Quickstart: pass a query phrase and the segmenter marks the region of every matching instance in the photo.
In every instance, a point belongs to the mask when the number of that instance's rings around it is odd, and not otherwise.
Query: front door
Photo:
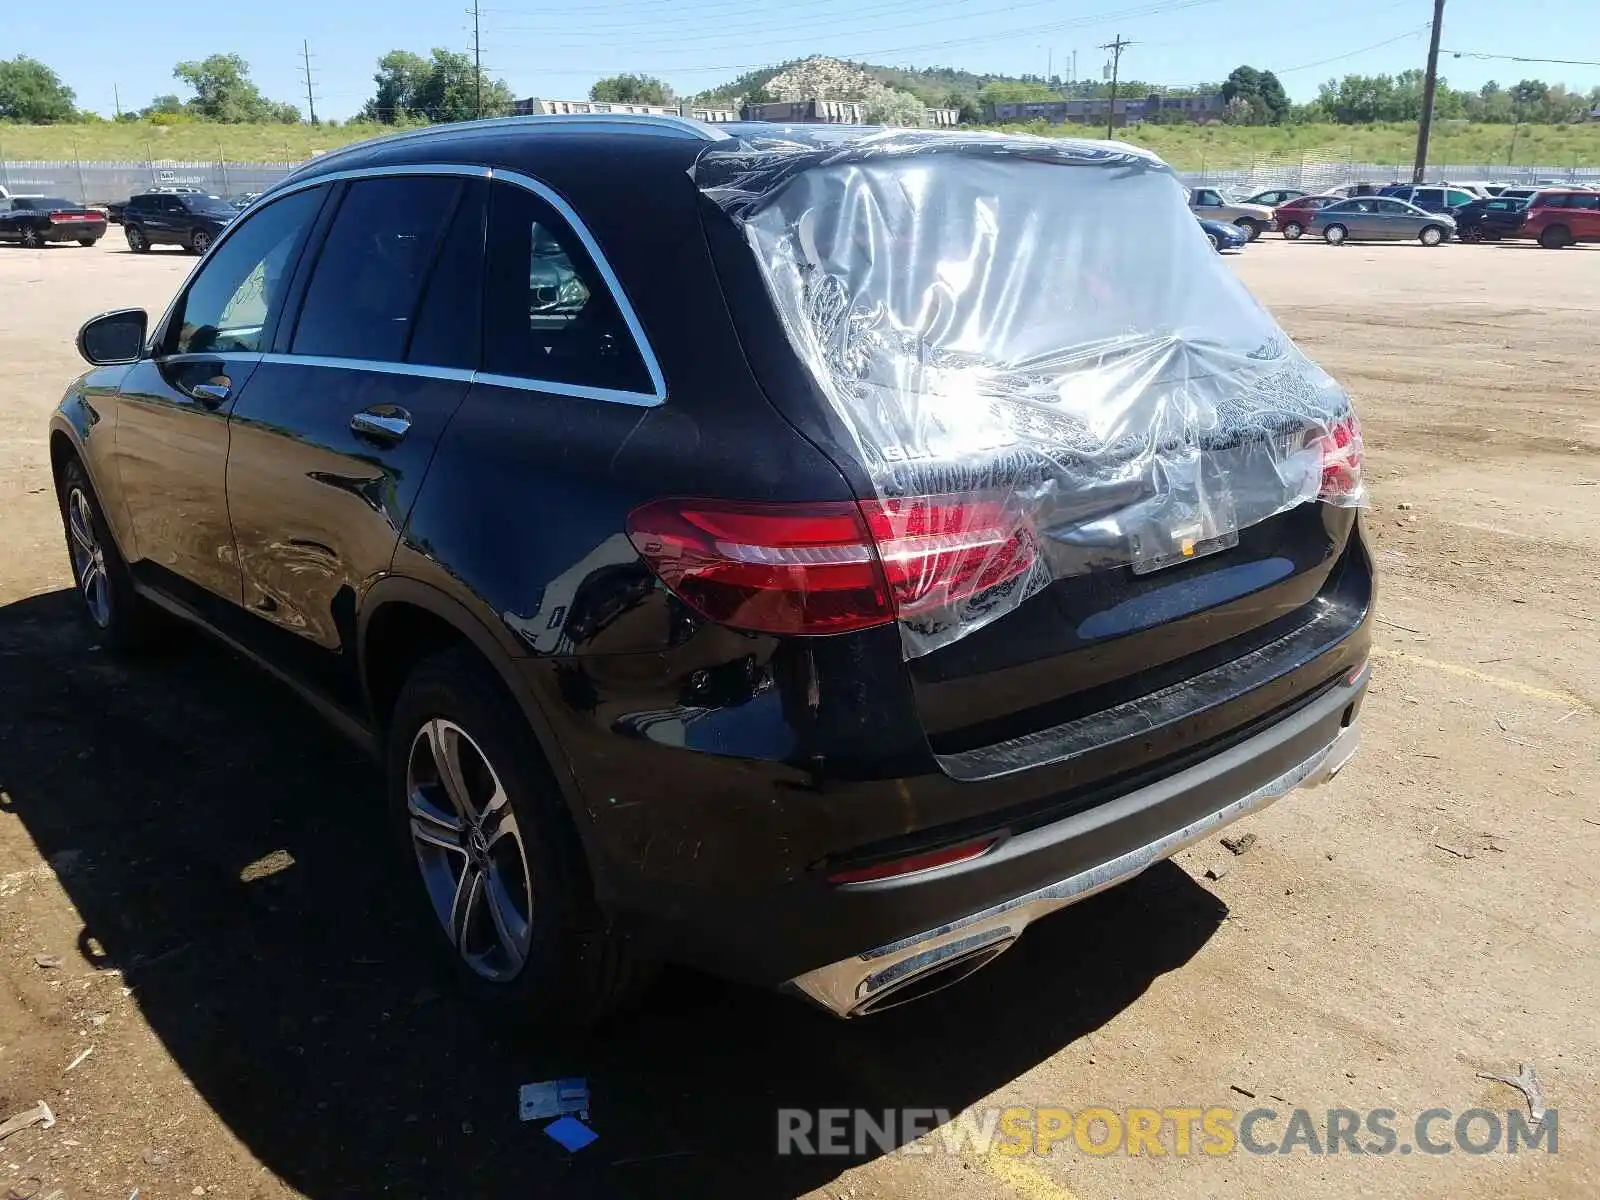
[[[469,389],[477,364],[486,182],[466,175],[421,174],[363,179],[344,185],[323,243],[308,255],[294,289],[302,298],[294,321],[286,319],[233,411],[226,491],[240,559],[244,606],[258,617],[246,634],[311,684],[347,706],[357,702],[354,635],[357,599],[386,572],[439,438]]]
[[[188,284],[155,339],[153,356],[138,361],[124,377],[114,438],[115,457],[132,536],[130,560],[136,573],[154,573],[151,581],[182,592],[186,583],[206,594],[238,602],[240,583],[225,494],[230,412],[259,363],[282,302],[302,242],[315,217],[325,189],[297,193],[265,207],[239,226]]]

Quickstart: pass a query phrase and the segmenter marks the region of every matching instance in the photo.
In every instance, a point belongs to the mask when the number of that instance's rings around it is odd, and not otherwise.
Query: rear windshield
[[[37,197],[33,198],[20,198],[13,201],[14,208],[26,211],[47,211],[65,209],[76,209],[80,207],[78,203],[64,198],[56,197]]]

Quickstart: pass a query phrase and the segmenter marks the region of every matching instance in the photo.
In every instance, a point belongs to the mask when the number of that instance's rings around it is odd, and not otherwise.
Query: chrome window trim
[[[331,172],[299,181],[289,180],[269,196],[272,200],[327,183],[409,175],[447,175],[503,181],[531,193],[551,206],[578,236],[604,282],[633,339],[653,386],[649,393],[483,372],[461,372],[485,384],[641,407],[655,407],[664,403],[668,392],[661,366],[629,298],[592,233],[569,203],[552,188],[531,176],[507,169],[465,164],[395,164]],[[462,369],[426,367],[422,365],[350,358],[325,357],[316,359],[317,365],[382,371],[394,374],[427,374],[432,371]],[[308,356],[269,354],[266,361],[308,361]],[[231,224],[228,232],[242,223],[241,219]],[[562,121],[567,117],[537,118]]]

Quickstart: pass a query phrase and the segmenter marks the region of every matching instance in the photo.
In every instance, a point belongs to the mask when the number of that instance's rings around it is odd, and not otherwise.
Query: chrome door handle
[[[228,400],[231,394],[231,382],[216,383],[212,382],[203,382],[190,385],[188,389],[195,398],[213,408],[219,406]]]
[[[412,420],[408,411],[396,405],[379,405],[355,414],[351,419],[350,428],[358,436],[386,444],[394,444],[403,439],[411,428]]]

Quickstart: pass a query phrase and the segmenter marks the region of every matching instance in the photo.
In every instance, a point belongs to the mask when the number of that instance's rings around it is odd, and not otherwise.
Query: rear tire
[[[191,235],[188,248],[191,253],[199,256],[204,255],[212,243],[212,235],[204,230],[195,230]]]
[[[77,240],[79,245],[83,247],[91,247],[95,245],[98,239],[94,238],[81,238]]]
[[[425,934],[448,960],[458,985],[519,1024],[540,1023],[555,1031],[581,1032],[627,1002],[650,980],[649,965],[606,920],[597,905],[581,841],[549,768],[537,750],[525,718],[492,670],[470,649],[449,649],[426,660],[415,669],[400,693],[388,730],[387,767],[391,819],[411,875]]]
[[[58,496],[71,567],[83,617],[105,645],[118,650],[133,650],[150,643],[158,613],[136,592],[130,572],[110,532],[99,501],[82,463],[74,457],[63,468],[58,485]]]
[[[1241,218],[1235,222],[1236,226],[1244,231],[1249,241],[1254,241],[1259,237],[1262,231],[1262,224],[1250,218]]]
[[[1542,230],[1539,236],[1539,243],[1541,247],[1548,249],[1561,249],[1572,243],[1570,232],[1564,225],[1551,225]]]
[[[1324,232],[1324,238],[1327,244],[1337,246],[1344,244],[1348,237],[1348,229],[1341,224],[1334,224],[1327,227]]]
[[[1300,224],[1296,222],[1289,222],[1284,225],[1282,230],[1283,236],[1286,240],[1297,240],[1304,234],[1304,227]]]
[[[132,226],[125,226],[125,237],[130,251],[137,253],[149,253],[151,245],[147,237],[140,228]]]
[[[1419,233],[1419,240],[1422,245],[1430,247],[1438,246],[1444,241],[1445,233],[1444,228],[1434,225],[1424,227]]]
[[[37,230],[32,228],[25,228],[20,235],[20,245],[25,248],[36,249],[43,247],[43,239]]]

